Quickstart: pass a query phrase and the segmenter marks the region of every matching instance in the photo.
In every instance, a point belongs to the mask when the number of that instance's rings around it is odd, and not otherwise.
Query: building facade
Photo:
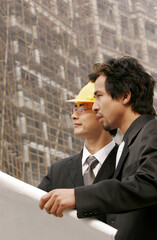
[[[1,107],[0,112],[0,118],[1,130],[0,137],[1,145],[0,152],[1,170],[24,181],[37,186],[43,176],[52,163],[68,156],[78,153],[83,145],[83,139],[73,136],[73,131],[70,112],[72,105],[71,103],[66,103],[66,100],[75,97],[81,87],[88,82],[88,73],[92,71],[94,63],[104,61],[111,57],[116,57],[126,55],[130,55],[139,59],[146,69],[157,79],[157,0],[78,0],[0,0],[0,103]],[[157,91],[155,90],[154,105],[157,110]]]

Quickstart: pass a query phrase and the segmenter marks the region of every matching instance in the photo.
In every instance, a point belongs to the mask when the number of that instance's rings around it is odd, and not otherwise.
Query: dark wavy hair
[[[156,115],[153,105],[153,101],[155,81],[151,75],[147,73],[143,67],[138,61],[139,60],[129,56],[125,56],[120,58],[108,60],[106,63],[102,63],[98,66],[94,72],[88,75],[90,81],[95,82],[97,78],[101,75],[106,76],[105,87],[106,91],[110,94],[113,99],[118,99],[124,94],[129,91],[131,92],[131,98],[129,104],[134,112],[141,114],[151,114]]]

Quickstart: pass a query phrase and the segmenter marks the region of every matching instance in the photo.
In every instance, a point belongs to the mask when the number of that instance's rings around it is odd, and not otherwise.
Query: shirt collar
[[[97,152],[94,155],[101,165],[102,165],[105,160],[112,149],[114,148],[115,144],[114,140],[112,140],[112,141]],[[89,151],[88,150],[84,144],[82,159],[82,167],[85,163],[87,158],[91,155]]]

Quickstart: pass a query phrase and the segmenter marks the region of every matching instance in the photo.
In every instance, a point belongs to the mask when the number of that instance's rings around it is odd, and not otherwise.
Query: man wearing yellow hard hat
[[[72,188],[80,186],[87,185],[106,179],[111,178],[114,171],[117,148],[117,146],[113,140],[111,134],[104,130],[102,126],[96,118],[96,114],[92,111],[92,107],[95,100],[94,97],[94,83],[89,82],[88,84],[84,86],[76,97],[76,98],[66,101],[69,102],[74,102],[75,104],[71,114],[74,130],[74,134],[81,137],[85,138],[84,146],[80,153],[76,155],[62,160],[53,164],[50,169],[47,175],[42,180],[38,187],[50,193],[42,197],[40,201],[39,205],[41,209],[46,208],[47,212],[51,212],[51,201],[46,204],[48,199],[50,199],[51,193],[50,191],[57,188]]]

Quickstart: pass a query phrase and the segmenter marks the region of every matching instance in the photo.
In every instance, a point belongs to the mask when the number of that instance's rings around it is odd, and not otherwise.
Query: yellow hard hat
[[[94,87],[94,83],[92,82],[90,82],[84,86],[80,91],[79,93],[75,98],[75,99],[68,100],[65,102],[76,102],[74,103],[83,102],[94,102],[95,100],[94,96],[94,92],[95,88]]]

